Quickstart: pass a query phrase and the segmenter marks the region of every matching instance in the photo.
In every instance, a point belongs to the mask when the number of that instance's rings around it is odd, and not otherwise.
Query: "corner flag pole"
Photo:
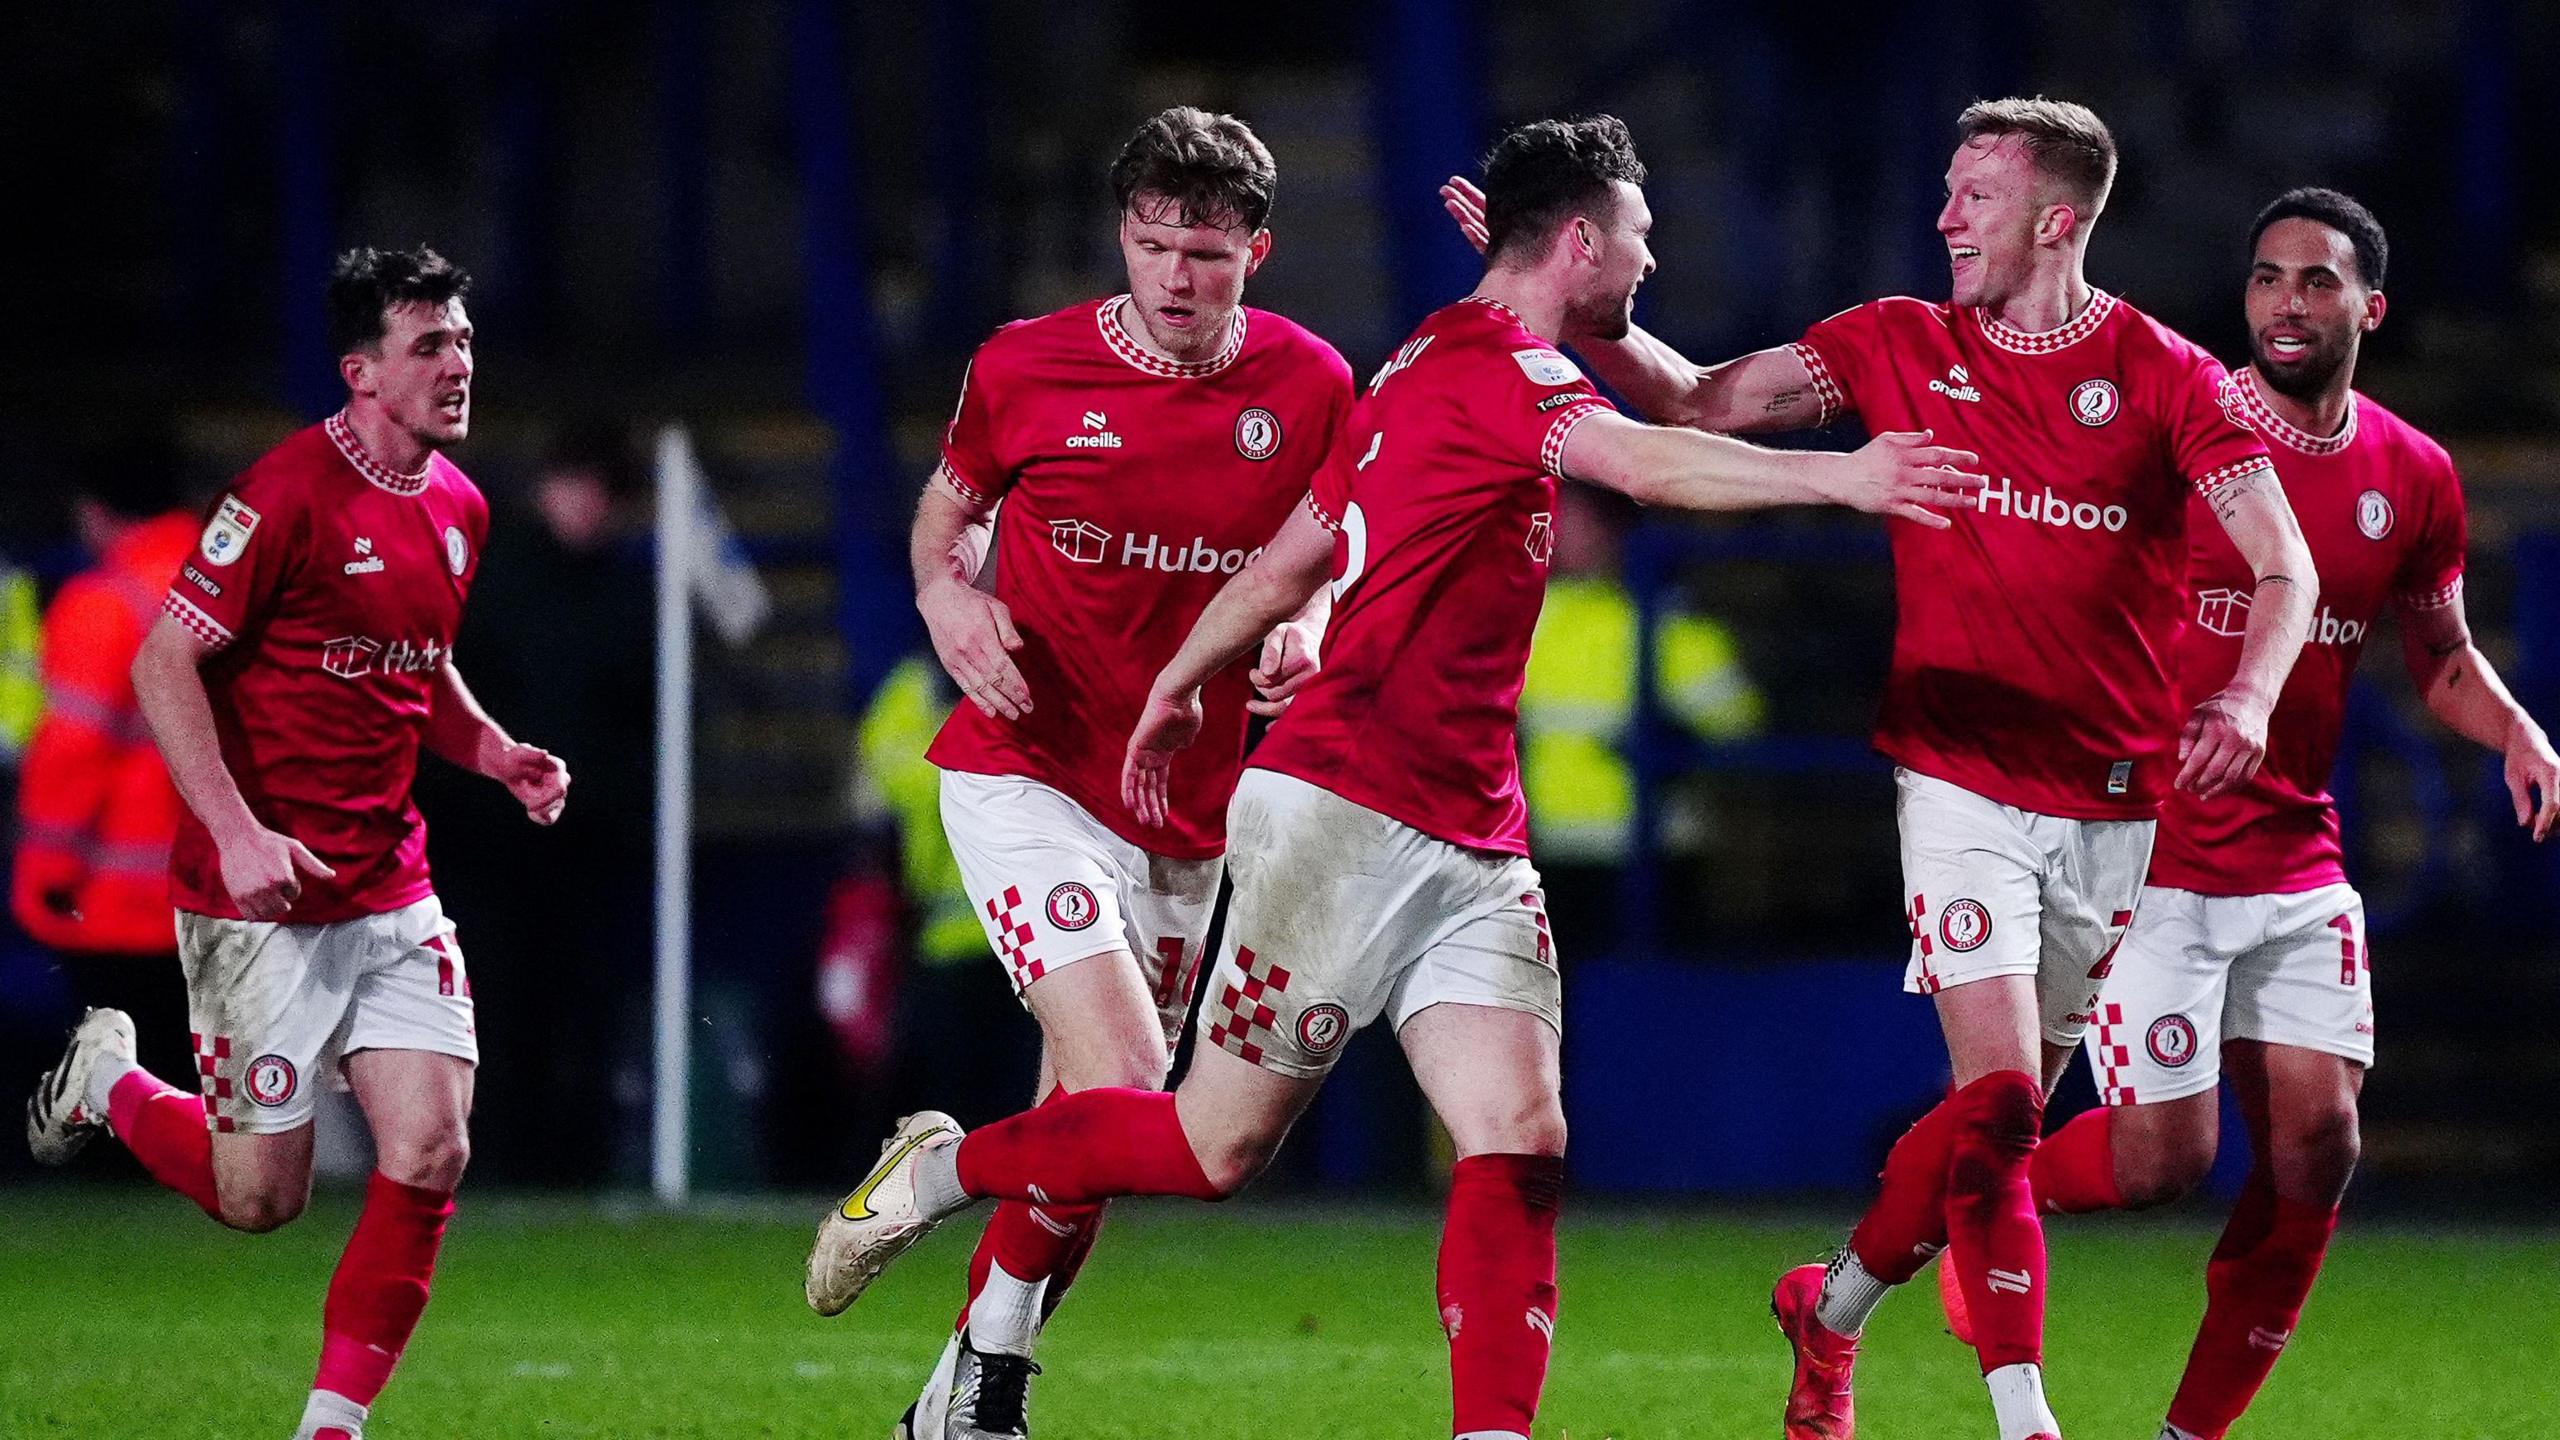
[[[657,511],[656,582],[656,717],[654,1069],[651,1180],[657,1199],[669,1205],[683,1204],[689,1193],[689,1103],[691,980],[691,842],[692,551],[696,538],[698,473],[688,437],[682,427],[670,424],[659,433],[656,454]]]

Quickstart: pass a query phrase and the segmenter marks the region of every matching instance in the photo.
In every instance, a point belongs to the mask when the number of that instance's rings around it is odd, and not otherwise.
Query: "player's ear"
[[[2379,328],[2387,310],[2387,301],[2384,293],[2379,290],[2369,291],[2365,304],[2365,312],[2360,322],[2360,329],[2369,333]]]
[[[2046,207],[2039,218],[2035,233],[2035,242],[2041,245],[2059,244],[2078,228],[2079,218],[2074,207],[2067,204],[2057,203]]]
[[[1577,258],[1596,262],[1598,245],[1596,227],[1587,217],[1576,215],[1570,223],[1569,230]]]
[[[340,357],[339,366],[342,379],[351,393],[358,394],[370,393],[369,356],[361,349],[347,351]]]
[[[1249,277],[1267,260],[1273,245],[1273,233],[1267,229],[1256,230],[1248,244],[1248,260],[1245,274]]]

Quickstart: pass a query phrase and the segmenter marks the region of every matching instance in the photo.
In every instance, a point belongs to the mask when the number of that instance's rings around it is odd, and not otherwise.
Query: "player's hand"
[[[988,716],[1017,721],[1032,710],[1032,700],[1023,677],[1010,656],[1024,645],[1005,604],[952,577],[937,580],[919,593],[917,603],[940,663],[965,695]]]
[[[1121,783],[1123,800],[1140,823],[1152,827],[1164,826],[1169,816],[1170,770],[1175,756],[1195,740],[1203,725],[1203,709],[1197,689],[1174,696],[1151,689],[1129,742]]]
[[[1257,666],[1249,676],[1257,695],[1246,703],[1250,713],[1271,718],[1284,712],[1295,695],[1311,682],[1320,670],[1319,641],[1308,627],[1294,622],[1277,626],[1265,640]]]
[[[2200,703],[2187,720],[2178,745],[2181,767],[2175,785],[2208,800],[2226,793],[2251,780],[2262,765],[2266,746],[2269,706],[2248,695],[2225,690]]]
[[[1869,513],[1899,517],[1931,528],[1950,529],[1952,521],[1943,511],[1975,508],[1988,479],[1972,470],[1980,458],[1973,452],[1930,444],[1932,431],[1879,433],[1859,450],[1838,458],[1843,463],[1842,478],[1831,497],[1836,502]]]
[[[1488,249],[1489,231],[1486,220],[1486,196],[1477,185],[1462,176],[1453,176],[1439,189],[1444,207],[1458,226],[1461,233],[1480,255]]]
[[[302,878],[334,879],[336,873],[298,840],[258,825],[245,834],[217,846],[223,885],[244,918],[255,921],[281,920],[302,895]]]
[[[2530,725],[2519,724],[2504,753],[2504,776],[2513,800],[2518,824],[2529,827],[2534,841],[2542,842],[2560,825],[2560,760],[2546,735]]]
[[[553,825],[563,812],[571,778],[564,761],[537,746],[511,742],[497,751],[485,773],[505,785],[535,825]]]

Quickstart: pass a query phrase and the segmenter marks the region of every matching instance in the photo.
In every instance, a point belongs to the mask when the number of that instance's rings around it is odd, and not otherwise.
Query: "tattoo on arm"
[[[1802,402],[1806,397],[1806,392],[1803,386],[1789,388],[1778,392],[1764,403],[1764,414],[1778,414],[1793,408]]]

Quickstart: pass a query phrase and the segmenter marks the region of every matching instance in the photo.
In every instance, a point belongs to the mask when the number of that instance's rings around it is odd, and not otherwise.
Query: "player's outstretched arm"
[[[302,877],[334,878],[334,872],[300,842],[263,826],[252,813],[223,760],[209,700],[198,670],[216,652],[166,613],[146,633],[131,670],[137,700],[179,795],[216,844],[224,886],[246,919],[269,920],[283,917],[300,895]]]
[[[1631,327],[1627,336],[1615,341],[1576,339],[1572,345],[1601,377],[1639,413],[1656,422],[1726,433],[1775,433],[1817,427],[1823,410],[1810,372],[1792,347],[1774,347],[1711,366],[1699,366],[1641,327]],[[1488,244],[1482,189],[1462,176],[1451,176],[1440,189],[1444,206],[1463,235],[1481,255]]]
[[[517,742],[483,709],[450,658],[437,669],[432,685],[429,717],[424,739],[428,749],[448,762],[504,784],[535,824],[549,826],[563,813],[571,776],[563,760],[539,747]]]
[[[2433,714],[2455,732],[2501,755],[2518,825],[2529,827],[2534,841],[2544,841],[2560,824],[2560,760],[2545,732],[2510,693],[2488,659],[2473,642],[2461,593],[2457,588],[2447,603],[2422,607],[2403,602],[2399,607],[2404,655],[2408,670]]]
[[[1643,504],[1694,510],[1740,510],[1799,504],[1833,504],[1901,518],[1936,529],[1953,523],[1943,512],[1971,507],[1987,479],[1968,468],[1979,462],[1975,453],[1932,445],[1928,432],[1886,432],[1855,452],[1782,452],[1719,435],[1637,422],[1603,409],[1577,423],[1567,435],[1559,468],[1564,475],[1616,490]]]
[[[1321,643],[1330,618],[1331,594],[1329,585],[1319,584],[1296,614],[1275,627],[1264,640],[1261,655],[1249,678],[1256,693],[1246,707],[1255,715],[1274,717],[1285,712],[1291,699],[1315,678],[1321,667]]]
[[[1199,692],[1210,677],[1252,649],[1283,620],[1307,606],[1332,575],[1333,536],[1308,505],[1298,506],[1258,557],[1221,588],[1153,684],[1129,743],[1122,779],[1123,799],[1142,824],[1165,824],[1169,806],[1169,773],[1174,756],[1196,738],[1203,720]]]
[[[974,588],[976,566],[969,561],[972,531],[985,522],[986,510],[969,506],[941,483],[939,470],[922,492],[910,538],[910,559],[916,585],[917,605],[940,663],[963,693],[988,716],[1018,720],[1033,708],[1028,687],[1010,655],[1023,645],[1006,604]]]
[[[2256,577],[2239,662],[2229,683],[2190,714],[2180,738],[2178,786],[2210,799],[2249,781],[2263,762],[2269,717],[2305,641],[2319,594],[2315,566],[2291,507],[2272,468],[2263,465],[2221,486],[2208,497],[2212,510]]]

